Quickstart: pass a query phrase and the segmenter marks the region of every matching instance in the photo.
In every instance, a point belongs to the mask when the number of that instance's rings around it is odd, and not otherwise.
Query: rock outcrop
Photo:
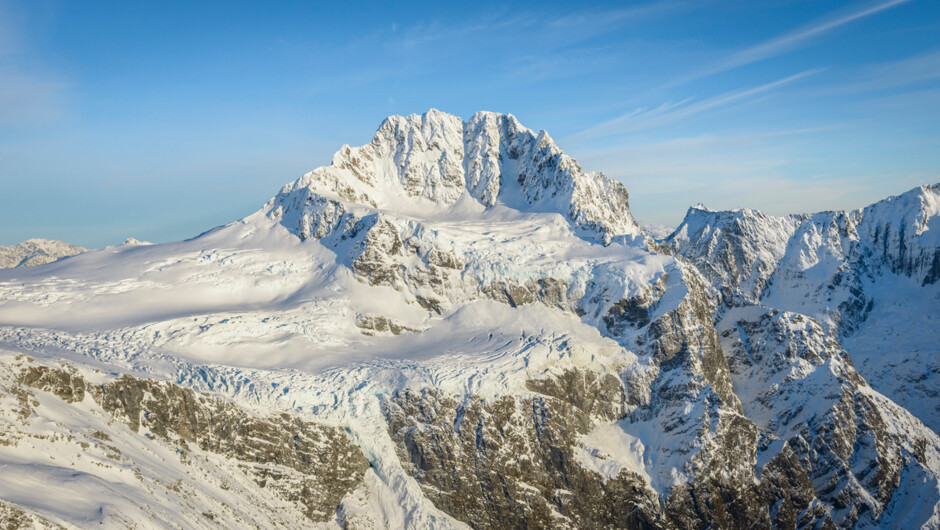
[[[624,469],[609,479],[583,467],[576,458],[577,439],[590,431],[593,424],[590,413],[561,399],[546,396],[528,397],[505,396],[489,402],[473,397],[461,403],[431,390],[423,392],[404,391],[394,395],[387,405],[389,429],[405,468],[421,485],[426,496],[446,513],[477,528],[665,528],[657,497],[641,477]],[[574,395],[565,394],[566,399],[578,398]]]
[[[323,425],[284,413],[258,416],[219,398],[200,394],[173,384],[123,375],[107,383],[93,384],[72,366],[52,367],[21,359],[12,378],[4,383],[3,393],[16,399],[20,427],[6,430],[0,443],[8,447],[27,446],[36,435],[27,428],[34,422],[41,421],[57,407],[77,416],[90,409],[99,411],[116,425],[91,432],[90,437],[118,462],[138,466],[135,471],[140,489],[144,489],[153,470],[146,469],[148,462],[126,459],[115,438],[132,438],[142,445],[158,443],[164,447],[163,452],[174,453],[186,475],[177,486],[168,486],[176,493],[191,489],[195,498],[203,494],[199,469],[207,456],[219,457],[229,464],[222,480],[236,483],[250,481],[253,485],[239,487],[234,493],[244,501],[253,502],[252,496],[260,494],[294,507],[284,511],[281,525],[290,520],[292,510],[301,513],[311,522],[333,521],[344,498],[361,485],[369,463],[342,429]],[[72,431],[53,435],[52,440],[65,436],[61,443],[71,442],[87,447],[86,434]],[[60,401],[57,406],[37,400],[37,392],[49,393]],[[179,513],[177,519],[204,515]],[[277,518],[277,510],[263,515]],[[21,517],[12,508],[7,515]]]

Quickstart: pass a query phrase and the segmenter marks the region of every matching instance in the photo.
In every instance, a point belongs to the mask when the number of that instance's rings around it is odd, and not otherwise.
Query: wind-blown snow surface
[[[334,525],[349,522],[351,514],[377,527],[548,526],[725,526],[812,525],[938,526],[939,438],[903,409],[870,388],[822,327],[791,316],[769,318],[761,311],[723,312],[701,272],[644,235],[631,216],[624,187],[597,174],[586,173],[543,132],[528,131],[513,116],[479,112],[467,121],[432,110],[423,115],[388,118],[368,146],[339,149],[332,163],[286,186],[257,213],[182,243],[114,246],[32,269],[0,271],[0,347],[48,362],[62,359],[89,375],[94,369],[160,379],[224,396],[251,410],[289,412],[310,421],[343,428],[371,465],[360,486],[337,507]],[[0,498],[47,520],[82,526],[98,506],[138,506],[147,493],[145,481],[107,490],[112,499],[75,493],[75,511],[48,506],[39,490],[18,479],[16,493],[0,488]],[[191,510],[239,502],[259,492],[246,483],[216,499],[204,494]],[[14,445],[0,450],[0,467],[39,461],[32,446]],[[90,421],[104,430],[97,409],[80,409],[67,425]],[[188,514],[143,524],[212,525]],[[756,243],[768,261],[787,254],[769,238]],[[145,471],[147,478],[191,473],[176,468]],[[41,399],[36,414],[52,414],[63,405]],[[111,437],[130,448],[134,438],[122,430]],[[774,385],[772,393],[748,383],[752,376]],[[103,515],[91,518],[116,527],[127,521]],[[493,496],[481,494],[489,480],[501,481]],[[95,482],[111,472],[86,467]],[[455,472],[437,475],[436,458]],[[818,402],[821,387],[836,393]],[[791,407],[803,407],[802,415],[786,416]],[[215,478],[231,471],[218,463]],[[762,281],[748,275],[753,291]]]

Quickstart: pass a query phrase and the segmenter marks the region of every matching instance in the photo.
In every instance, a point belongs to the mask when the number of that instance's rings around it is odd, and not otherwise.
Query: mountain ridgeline
[[[876,384],[876,388],[916,414],[935,431],[940,431],[940,349],[934,335],[935,319],[940,318],[936,284],[940,281],[940,183],[917,188],[858,210],[774,217],[749,209],[721,212],[693,207],[676,231],[664,240],[676,255],[694,264],[707,277],[718,294],[720,311],[757,304],[810,316],[846,347],[863,375]],[[904,341],[883,340],[904,334]]]
[[[27,267],[40,265],[56,261],[56,260],[85,252],[84,248],[59,241],[44,239],[29,239],[16,245],[6,246],[0,246],[0,268]]]
[[[422,115],[388,117],[367,146],[340,148],[330,164],[298,178],[252,215],[181,243],[112,247],[36,268],[0,271],[0,342],[7,358],[0,414],[15,435],[0,438],[0,465],[51,480],[80,467],[79,478],[143,518],[151,498],[156,526],[338,526],[350,528],[940,528],[940,340],[940,186],[925,186],[856,211],[774,217],[752,210],[719,212],[693,207],[679,227],[663,239],[652,238],[633,219],[623,185],[582,168],[545,133],[528,130],[512,116],[480,111],[468,120],[432,110]],[[123,526],[128,521],[75,492],[79,516],[49,505],[40,495],[0,485],[0,518],[57,524]],[[104,465],[88,465],[80,456],[50,460],[49,451],[84,443],[104,447]],[[128,455],[141,443],[149,457],[141,464],[105,463],[104,436]],[[121,487],[100,485],[118,473]]]
[[[487,208],[500,203],[528,211],[561,213],[576,227],[608,244],[614,236],[641,234],[629,210],[627,193],[622,184],[597,174],[584,172],[576,161],[564,153],[544,130],[537,133],[522,126],[514,116],[479,111],[466,124],[458,117],[432,110],[422,115],[394,116],[385,120],[370,143],[360,147],[343,146],[334,156],[332,165],[320,168],[283,188],[267,207],[283,217],[285,226],[303,237],[321,237],[337,229],[345,211],[337,198],[381,210],[443,209],[468,198]]]

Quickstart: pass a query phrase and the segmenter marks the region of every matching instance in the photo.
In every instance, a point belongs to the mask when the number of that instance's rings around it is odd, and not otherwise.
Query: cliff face
[[[390,396],[384,408],[390,435],[405,471],[417,480],[428,499],[446,513],[477,528],[600,528],[623,526],[634,528],[704,528],[714,524],[726,528],[801,528],[893,525],[937,501],[936,465],[940,456],[937,436],[902,409],[872,389],[855,370],[844,351],[811,318],[753,307],[728,312],[718,332],[731,369],[725,372],[736,392],[730,403],[711,387],[709,372],[690,369],[695,359],[668,362],[646,381],[629,372],[617,376],[570,370],[526,383],[532,394],[485,399],[472,395],[457,400],[432,389],[399,391]],[[633,398],[626,390],[646,387],[648,394]]]

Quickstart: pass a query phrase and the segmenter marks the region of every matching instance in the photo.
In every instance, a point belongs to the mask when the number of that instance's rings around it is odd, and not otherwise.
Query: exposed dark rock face
[[[563,310],[575,312],[578,293],[571,290],[566,281],[554,278],[540,278],[540,279],[521,283],[503,280],[484,285],[481,290],[481,295],[508,305],[512,307],[516,307],[532,303],[539,302],[550,307],[555,307]]]
[[[890,504],[902,472],[898,464],[916,462],[917,457],[899,445],[896,433],[888,433],[878,419],[878,404],[846,396],[831,415],[813,426],[819,433],[802,432],[770,450],[774,436],[767,432],[760,441],[759,428],[742,416],[723,417],[694,462],[697,473],[690,482],[673,487],[666,498],[659,499],[643,478],[626,470],[610,480],[582,467],[573,454],[579,438],[592,428],[593,421],[583,410],[555,398],[540,396],[525,398],[506,396],[490,401],[472,397],[462,403],[431,390],[423,392],[401,391],[387,404],[388,427],[406,470],[420,483],[426,496],[446,513],[477,528],[822,528],[853,527],[860,523],[877,525],[884,506]],[[773,457],[758,467],[758,452],[777,451]],[[846,433],[838,426],[856,425]]]
[[[554,397],[566,402],[589,415],[603,419],[612,421],[623,417],[625,413],[625,398],[623,385],[619,378],[609,373],[599,375],[591,371],[585,370],[570,369],[557,376],[552,376],[540,379],[531,379],[527,381],[527,387],[533,391],[548,396]]]
[[[21,383],[27,386],[51,392],[66,402],[71,403],[82,401],[85,397],[87,383],[82,376],[73,369],[54,369],[44,366],[32,366],[21,372],[19,378]]]
[[[435,248],[431,248],[427,253],[425,259],[427,264],[440,267],[457,270],[462,270],[465,265],[463,260],[452,251]]]
[[[502,397],[489,402],[473,397],[462,403],[432,390],[422,392],[401,391],[386,404],[389,429],[406,470],[418,480],[426,496],[446,513],[477,528],[665,528],[656,496],[647,488],[642,478],[623,469],[615,478],[606,481],[598,474],[585,469],[574,460],[573,450],[578,436],[590,430],[592,421],[588,413],[559,399],[548,397]]]
[[[701,453],[692,458],[693,466],[697,471],[690,482],[676,486],[670,492],[665,504],[665,511],[673,526],[678,528],[701,529],[713,526],[724,528],[743,528],[766,525],[765,505],[762,493],[753,475],[753,464],[755,460],[757,429],[749,419],[733,414],[723,414],[716,408],[717,418],[712,419],[711,436],[705,437]]]
[[[932,263],[927,270],[922,283],[923,286],[934,284],[940,280],[940,248],[936,248],[934,252]]]
[[[358,255],[352,260],[352,270],[359,276],[368,280],[371,285],[394,285],[397,278],[398,264],[395,258],[401,255],[403,250],[403,244],[397,229],[391,222],[376,215],[362,220],[371,222],[371,226],[363,229],[364,237],[357,242],[354,252]]]
[[[905,466],[928,466],[928,459],[917,449],[932,442],[920,439],[927,430],[900,432],[888,425],[894,421],[896,407],[874,393],[857,372],[836,341],[813,320],[803,315],[770,310],[763,312],[752,310],[745,313],[730,313],[721,325],[734,378],[746,413],[752,418],[760,418],[763,440],[760,445],[761,461],[773,456],[761,472],[762,480],[783,480],[797,488],[801,495],[791,494],[788,502],[797,504],[773,516],[781,520],[792,520],[794,513],[803,513],[799,506],[806,506],[810,491],[820,504],[830,508],[826,517],[840,526],[877,525],[885,509],[895,497]],[[770,487],[777,498],[786,499],[781,488]],[[902,500],[908,492],[900,492],[897,502],[911,502]]]
[[[660,372],[659,380],[674,381],[673,371],[678,371],[680,379],[689,378],[708,385],[726,405],[739,410],[738,401],[732,390],[730,374],[712,318],[714,306],[707,293],[707,287],[699,273],[690,267],[682,267],[664,275],[637,296],[617,301],[603,317],[606,334],[616,339],[630,349],[650,356],[650,361]],[[646,403],[653,395],[657,399],[670,401],[686,399],[688,392],[669,383],[669,388],[661,388],[642,395],[632,391],[630,401],[637,404]],[[674,293],[667,301],[665,295],[668,291]]]
[[[828,522],[827,511],[816,499],[816,492],[801,463],[785,450],[767,465],[759,481],[753,474],[757,448],[757,428],[741,416],[723,419],[695,464],[700,473],[690,482],[672,489],[667,499],[659,499],[645,479],[624,469],[609,481],[582,466],[573,456],[579,437],[591,429],[594,423],[585,410],[548,396],[523,398],[506,396],[489,402],[475,397],[462,403],[431,390],[423,392],[403,391],[392,397],[387,407],[389,429],[407,471],[418,480],[429,499],[448,514],[477,528],[782,528],[813,527]],[[586,381],[585,374],[568,373],[551,387],[555,390],[574,380]]]
[[[362,331],[363,334],[370,335],[387,332],[397,335],[408,332],[419,332],[420,330],[402,325],[401,323],[392,318],[379,315],[361,315],[357,317],[356,324]]]
[[[272,490],[281,498],[298,504],[312,521],[332,521],[342,499],[360,483],[369,463],[341,429],[301,420],[285,413],[259,418],[228,402],[194,392],[169,383],[136,378],[124,375],[114,381],[100,386],[89,383],[77,372],[39,365],[29,365],[20,374],[20,384],[50,392],[69,403],[81,402],[89,396],[102,408],[135,432],[158,437],[179,445],[180,451],[189,451],[190,445],[232,459],[258,485]]]
[[[918,502],[910,492],[898,490],[911,468],[932,474],[924,447],[936,448],[937,438],[919,430],[913,438],[898,429],[900,409],[872,392],[834,339],[813,320],[803,315],[771,311],[730,312],[717,332],[703,282],[690,273],[688,295],[671,311],[660,307],[668,278],[635,299],[614,306],[605,322],[625,340],[639,340],[648,347],[650,371],[628,372],[620,376],[574,369],[527,382],[535,396],[505,396],[488,400],[473,396],[460,401],[433,390],[397,392],[385,406],[389,430],[407,472],[417,479],[427,497],[446,513],[477,528],[830,528],[874,525]],[[583,436],[610,420],[628,433],[642,423],[673,441],[646,447],[659,457],[683,460],[689,479],[655,493],[647,479],[625,469],[608,481],[574,457]]]

